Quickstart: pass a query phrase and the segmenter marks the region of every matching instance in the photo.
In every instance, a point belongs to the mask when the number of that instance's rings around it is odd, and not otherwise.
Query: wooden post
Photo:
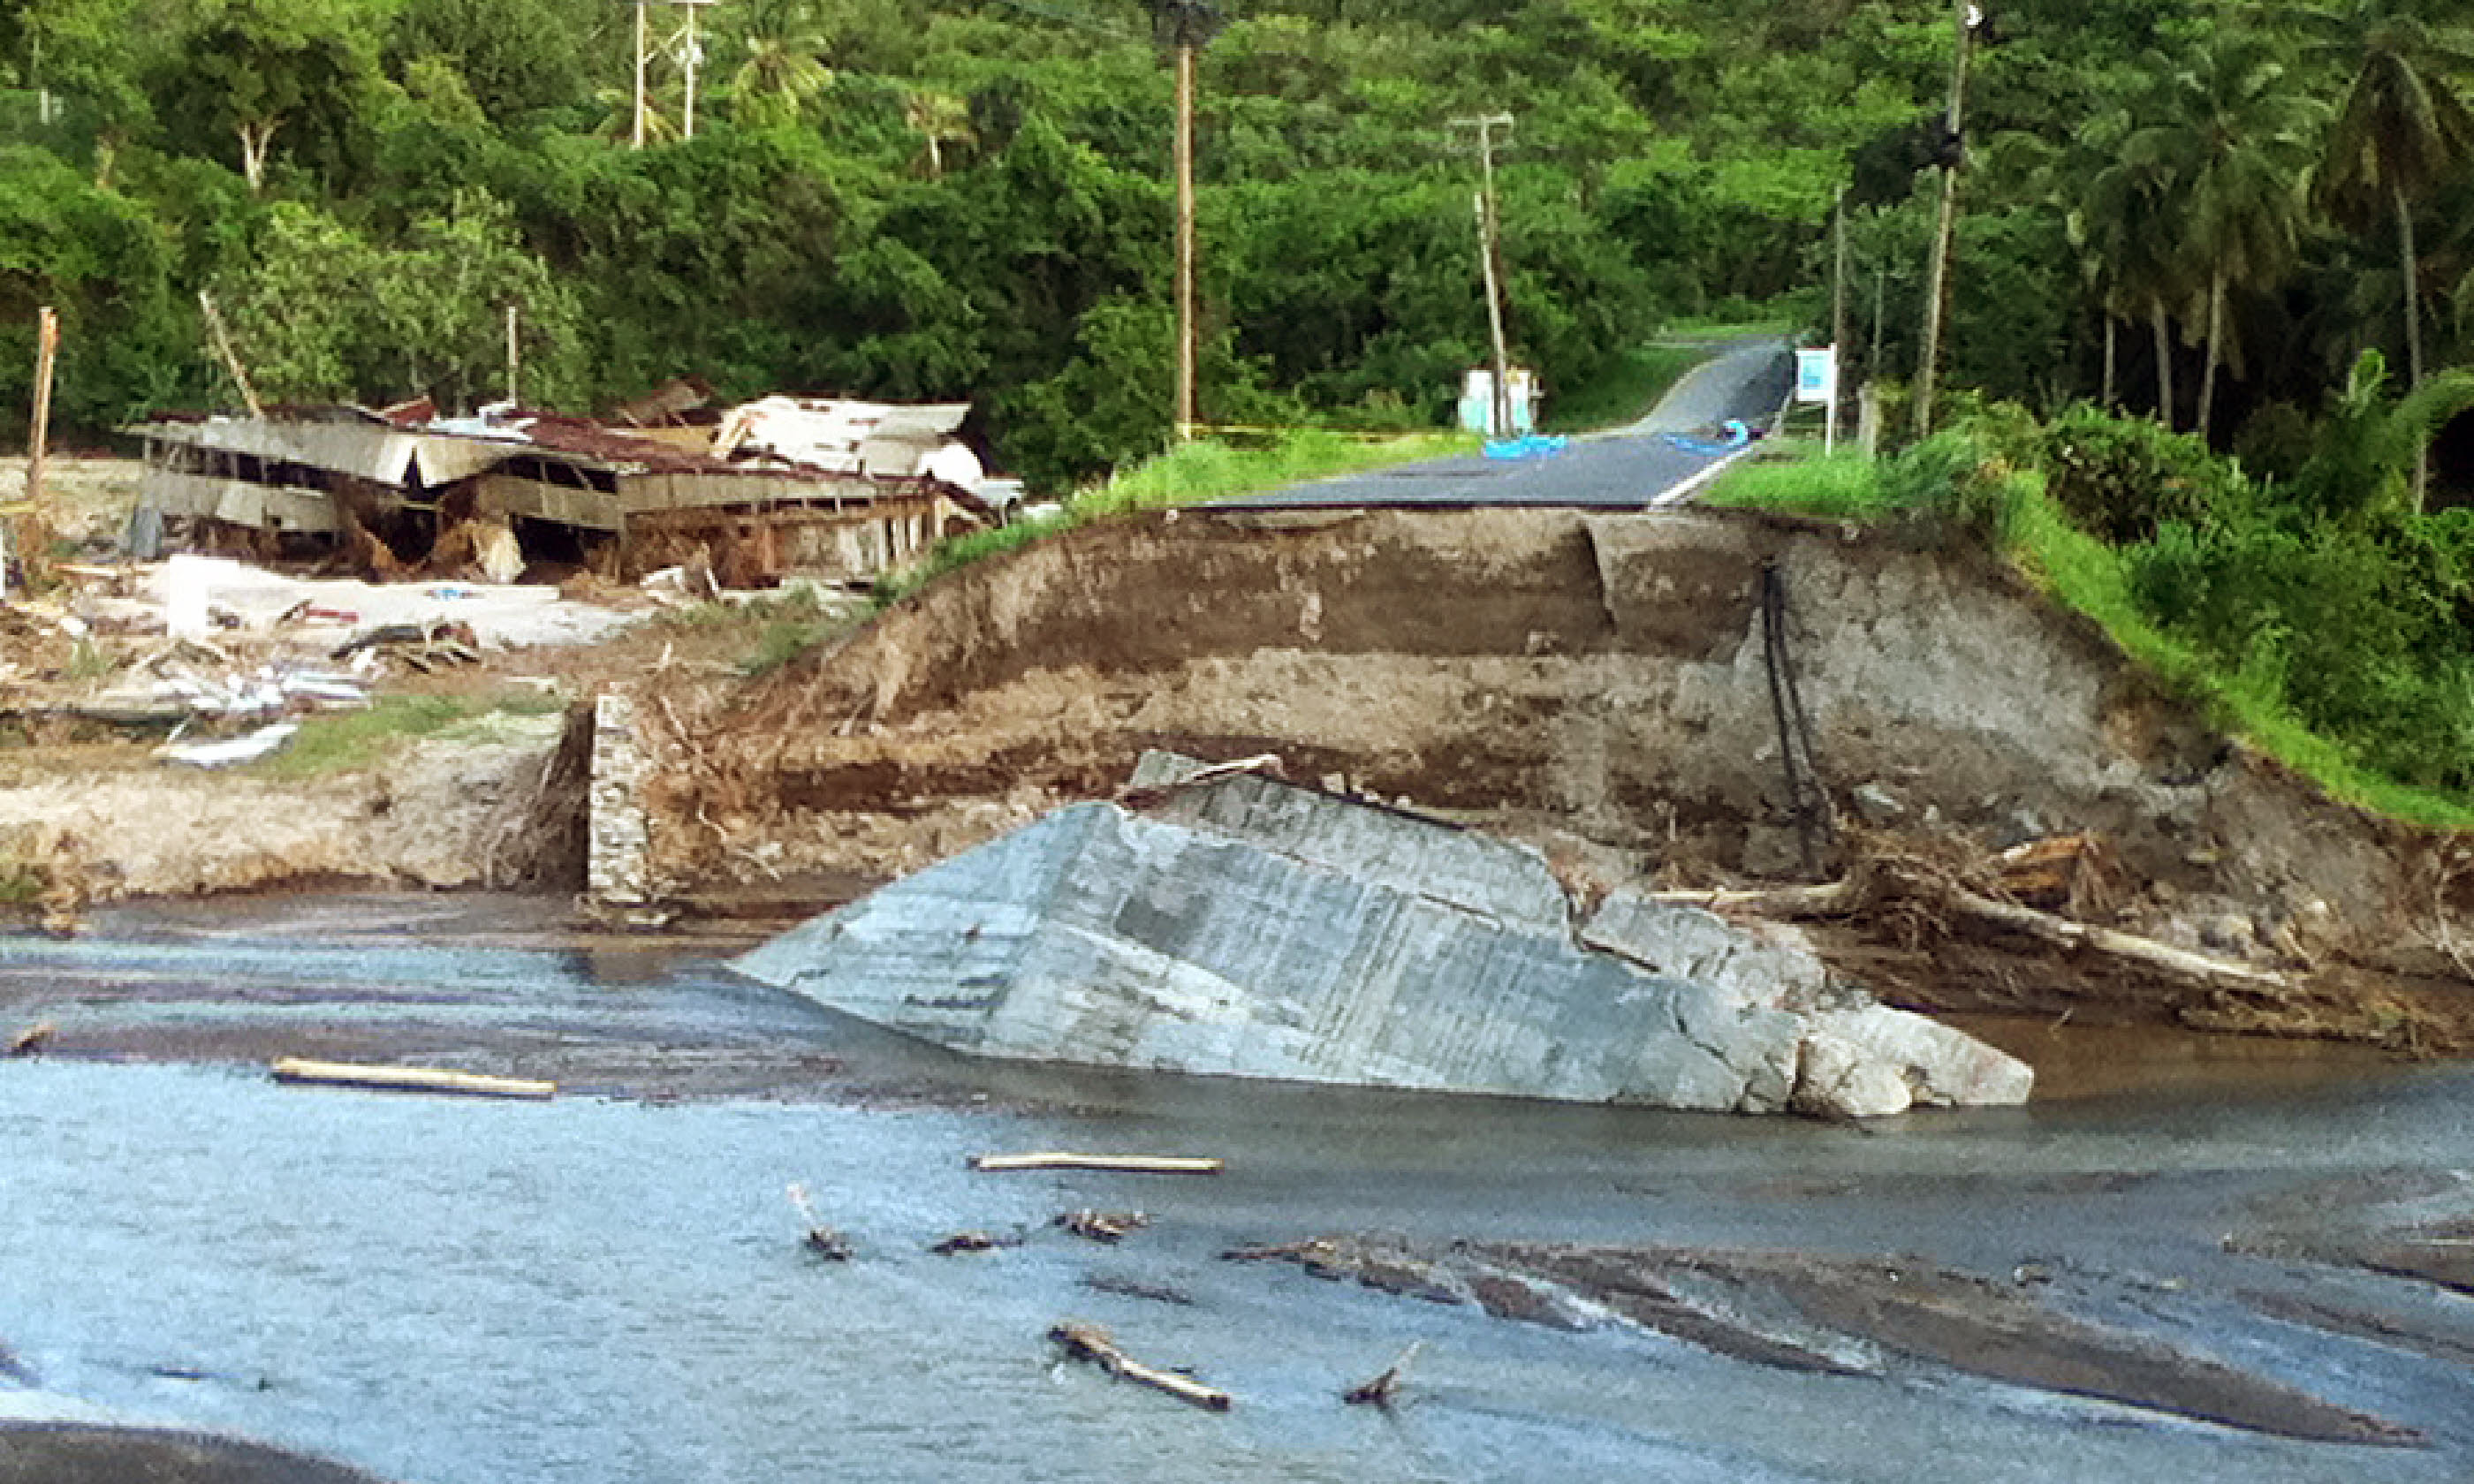
[[[1176,182],[1176,251],[1177,336],[1175,432],[1178,443],[1190,440],[1197,418],[1196,377],[1197,373],[1195,200],[1193,173],[1193,126],[1195,46],[1183,36],[1176,48],[1176,129],[1174,148]]]
[[[59,333],[56,311],[48,305],[38,309],[36,355],[25,491],[27,514],[20,531],[20,557],[28,586],[36,585],[38,568],[47,565],[49,537],[44,499],[44,487],[49,412]]]

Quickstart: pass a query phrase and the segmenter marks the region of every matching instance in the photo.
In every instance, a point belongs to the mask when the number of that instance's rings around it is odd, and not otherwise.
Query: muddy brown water
[[[83,941],[0,940],[0,1026],[53,1019],[59,1054],[0,1065],[0,1336],[32,1383],[0,1386],[0,1416],[106,1417],[253,1438],[402,1481],[857,1479],[1906,1480],[1922,1469],[1975,1479],[2463,1480],[2474,1467],[2474,1300],[2347,1259],[2397,1229],[2455,1230],[2474,1208],[2474,1072],[2343,1057],[2200,1072],[2077,1092],[2020,1111],[1918,1115],[1869,1128],[992,1066],[933,1052],[729,978],[707,946],[567,936],[554,908],[465,898],[338,898],[115,913]],[[1434,1250],[1461,1241],[1738,1254],[1732,1274],[1795,1259],[1962,1275],[2082,1324],[2414,1434],[2408,1446],[2311,1441],[1997,1377],[1866,1328],[1856,1301],[1818,1310],[1854,1375],[1775,1366],[1619,1321],[1550,1327],[1219,1255],[1242,1244],[1370,1231]],[[552,1074],[586,1089],[544,1106],[278,1088],[264,1058],[303,1043]],[[1220,1416],[1055,1360],[1041,1336],[1064,1318],[1102,1323],[1135,1358],[1193,1370],[1238,1400]],[[969,1172],[971,1152],[1074,1146],[1225,1156],[1215,1179]],[[857,1249],[846,1264],[813,1259],[783,1190],[795,1180]],[[1108,1247],[1048,1225],[1077,1207],[1145,1210],[1151,1225]],[[1393,1413],[1338,1402],[1414,1340],[1424,1342]],[[942,1257],[928,1247],[961,1229],[1023,1238],[1019,1246]],[[1726,1289],[1761,1325],[1794,1290]]]

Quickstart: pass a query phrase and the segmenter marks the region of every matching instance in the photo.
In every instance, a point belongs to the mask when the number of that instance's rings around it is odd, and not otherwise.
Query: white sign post
[[[1837,398],[1836,346],[1797,349],[1795,398],[1799,403],[1826,403],[1825,454],[1833,453]]]

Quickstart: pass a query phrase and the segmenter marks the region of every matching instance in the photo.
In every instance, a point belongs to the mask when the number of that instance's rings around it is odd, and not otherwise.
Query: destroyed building
[[[509,528],[526,558],[577,561],[630,574],[702,554],[725,586],[766,586],[790,572],[859,582],[912,560],[944,536],[998,522],[1018,485],[984,478],[978,457],[955,437],[968,404],[901,405],[772,396],[716,413],[699,386],[682,381],[597,421],[496,406],[471,417],[442,417],[427,399],[379,410],[344,405],[266,408],[248,416],[162,414],[127,430],[143,443],[142,513],[216,531],[340,539],[372,532],[397,560],[421,561],[464,521]]]

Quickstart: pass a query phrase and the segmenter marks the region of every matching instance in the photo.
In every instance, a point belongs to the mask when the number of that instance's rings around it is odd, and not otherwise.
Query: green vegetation
[[[529,690],[487,699],[400,693],[381,696],[362,709],[315,713],[303,719],[299,730],[282,749],[250,765],[252,770],[269,778],[295,781],[363,770],[380,764],[395,750],[410,742],[484,725],[496,715],[544,715],[561,708],[559,700]]]
[[[63,440],[95,436],[148,409],[228,400],[222,371],[202,354],[197,291],[213,292],[268,398],[470,403],[497,393],[504,305],[521,310],[527,401],[585,413],[681,373],[706,376],[725,398],[777,390],[974,401],[994,463],[1057,492],[1136,465],[1169,441],[1173,306],[1170,80],[1142,0],[751,0],[710,9],[693,137],[671,61],[656,62],[643,149],[630,148],[628,11],[598,0],[22,0],[0,9],[0,440],[22,426],[35,305],[58,305],[66,330],[55,413]],[[1514,107],[1496,167],[1511,352],[1557,392],[1557,428],[1633,416],[1675,364],[1643,342],[1820,322],[1832,202],[1847,188],[1854,365],[1911,371],[1953,39],[1947,13],[1897,0],[1800,0],[1750,10],[1713,0],[1256,0],[1200,57],[1201,417],[1210,424],[1402,431],[1444,425],[1463,371],[1489,357],[1468,200],[1477,166],[1450,118]],[[2228,447],[2262,426],[2312,428],[2360,348],[2379,347],[2413,385],[2474,353],[2474,40],[2444,0],[2012,0],[1976,52],[1944,382],[2051,413],[2079,399],[2138,407]]]
[[[1317,429],[1275,434],[1262,447],[1239,447],[1219,439],[1197,440],[1153,458],[1124,475],[1079,491],[1055,514],[939,541],[921,564],[881,581],[876,594],[881,602],[893,602],[953,570],[1094,519],[1137,511],[1203,503],[1274,490],[1302,482],[1475,449],[1475,438],[1459,434],[1419,434],[1368,440]]]
[[[2079,410],[2043,425],[2012,407],[1944,432],[1875,466],[1846,458],[1741,464],[1710,493],[1709,503],[1938,530],[1944,537],[1991,539],[2057,600],[2098,621],[2123,651],[2177,694],[2203,705],[2214,722],[2345,799],[2400,818],[2450,828],[2474,828],[2474,521],[2465,511],[2421,515],[2401,500],[2323,515],[2297,482],[2255,481],[2192,439],[2162,435],[2150,424]],[[2101,531],[2120,518],[2119,487],[2101,476],[2127,468],[2171,515],[2111,540]],[[2357,470],[2373,488],[2402,485],[2403,471]]]
[[[1634,422],[1652,410],[1661,396],[1690,369],[1708,357],[1700,346],[1671,343],[1663,339],[1624,351],[1592,382],[1547,400],[1542,429],[1549,432],[1585,432]]]

